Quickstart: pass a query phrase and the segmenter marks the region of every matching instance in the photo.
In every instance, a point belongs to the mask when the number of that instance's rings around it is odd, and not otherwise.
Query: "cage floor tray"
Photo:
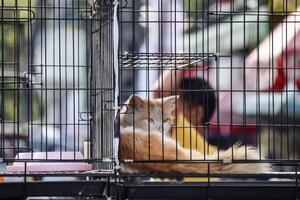
[[[84,162],[79,162],[75,160],[84,160],[83,155],[79,152],[73,152],[48,152],[20,153],[16,155],[15,159],[21,161],[15,162],[11,165],[7,166],[7,172],[25,172],[25,161],[20,160],[26,160],[26,172],[43,172],[66,171],[88,171],[92,169],[92,165]],[[52,160],[54,162],[48,162]],[[71,161],[74,160],[74,162]]]

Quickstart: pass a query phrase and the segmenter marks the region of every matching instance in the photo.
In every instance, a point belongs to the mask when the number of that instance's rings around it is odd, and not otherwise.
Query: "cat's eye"
[[[154,123],[154,121],[151,117],[149,120],[150,123]]]
[[[171,120],[168,118],[164,118],[163,121],[165,123]]]

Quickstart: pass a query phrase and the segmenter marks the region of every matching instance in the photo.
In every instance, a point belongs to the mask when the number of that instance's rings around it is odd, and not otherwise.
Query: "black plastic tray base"
[[[191,183],[146,183],[137,185],[131,184],[122,184],[122,192],[123,194],[122,199],[198,199],[223,200],[227,199],[246,200],[269,199],[267,200],[280,199],[286,199],[284,200],[293,199],[293,200],[298,199],[300,192],[300,188],[296,182],[272,182],[268,181],[260,182],[254,181],[256,182],[213,182],[209,183],[205,182]]]
[[[22,199],[25,197],[55,196],[62,197],[67,197],[67,196],[80,198],[83,197],[99,197],[103,196],[103,193],[105,188],[106,182],[100,181],[50,181],[48,182],[18,182],[6,183],[0,184],[0,199]]]

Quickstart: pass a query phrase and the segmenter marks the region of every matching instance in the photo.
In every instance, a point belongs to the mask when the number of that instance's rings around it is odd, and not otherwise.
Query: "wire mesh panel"
[[[120,156],[124,169],[137,172],[196,173],[202,173],[204,177],[212,177],[214,173],[223,173],[262,174],[274,170],[285,169],[286,175],[290,172],[297,174],[298,151],[297,142],[298,113],[297,109],[298,83],[297,53],[298,13],[298,1],[287,1],[283,3],[272,1],[191,1],[172,0],[142,1],[126,1],[126,6],[120,8],[119,16],[121,33],[119,64],[121,84],[120,89],[120,97],[123,107],[120,114],[121,137]],[[278,163],[289,167],[280,167]]]
[[[87,188],[94,187],[100,189],[95,194],[102,196],[106,179],[112,176],[114,159],[113,154],[114,117],[116,108],[115,103],[115,85],[113,51],[113,31],[112,27],[114,6],[113,1],[62,0],[22,1],[5,1],[0,2],[1,6],[0,11],[1,18],[0,25],[0,87],[0,182],[16,182],[15,189],[22,182],[42,180],[46,183],[48,179],[64,181],[77,180],[72,191],[63,190],[60,186],[53,184],[53,190],[40,190],[42,195],[53,194],[73,194],[78,192],[78,196],[94,194],[86,194]],[[26,191],[22,193],[9,193],[3,198],[28,196]],[[85,181],[86,177],[97,178],[96,182]]]
[[[112,1],[95,1],[94,4],[95,10],[92,36],[93,46],[93,58],[92,83],[93,87],[92,94],[92,104],[94,113],[93,120],[93,132],[94,134],[92,139],[93,157],[101,159],[107,162],[112,162],[113,158],[113,152],[114,120],[115,105],[114,104],[114,75],[113,66],[114,62],[113,57],[113,27],[111,22],[113,15],[113,6]],[[98,169],[108,169],[112,170],[114,165],[101,163],[95,166]]]
[[[29,9],[15,9],[11,6],[6,7],[2,5],[1,14],[2,21],[1,26],[1,92],[1,157],[9,156],[11,159],[15,154],[15,149],[20,148],[25,148],[26,134],[22,131],[22,127],[18,124],[23,121],[28,121],[28,117],[27,113],[30,111],[26,108],[27,102],[26,94],[27,96],[29,94],[26,89],[31,83],[30,78],[25,65],[20,65],[26,63],[26,57],[30,57],[30,49],[25,53],[27,41],[26,36],[32,28],[31,25],[31,21],[34,17],[34,13]],[[11,40],[6,40],[3,38],[8,38],[9,36]],[[16,90],[16,88],[21,88],[24,90]],[[7,136],[9,139],[5,140],[3,139]],[[27,26],[30,28],[26,31]]]
[[[35,86],[36,94],[41,97],[39,102],[42,109],[36,119],[31,119],[31,132],[40,132],[40,141],[32,141],[36,137],[31,136],[32,145],[36,145],[37,149],[44,150],[52,149],[62,151],[72,150],[79,151],[82,147],[84,141],[89,133],[89,122],[81,118],[81,113],[88,112],[88,71],[91,63],[89,53],[90,46],[89,31],[89,24],[82,15],[82,11],[87,10],[87,2],[71,1],[62,2],[58,1],[48,2],[45,1],[36,12],[40,14],[38,23],[40,23],[33,41],[32,46],[37,46],[33,51],[32,62],[32,71],[41,74],[36,77],[40,82],[40,86]]]
[[[1,43],[1,81],[0,114],[1,122],[0,126],[1,156],[3,163],[1,167],[5,168],[8,162],[7,170],[22,173],[28,172],[67,171],[76,171],[75,166],[86,166],[85,171],[92,168],[82,159],[99,159],[104,156],[100,154],[91,155],[91,148],[92,134],[91,123],[95,107],[91,105],[92,98],[103,91],[97,90],[90,91],[92,87],[97,87],[91,83],[92,73],[97,74],[101,61],[98,66],[92,67],[93,31],[96,33],[101,27],[91,23],[95,17],[93,13],[96,9],[93,3],[84,0],[50,1],[1,1],[0,39]],[[63,160],[79,160],[67,166]],[[50,160],[58,163],[49,163]],[[95,50],[95,56],[99,57]],[[99,141],[106,138],[98,138]]]

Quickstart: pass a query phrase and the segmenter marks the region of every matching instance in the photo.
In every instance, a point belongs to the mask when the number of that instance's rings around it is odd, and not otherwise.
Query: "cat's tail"
[[[162,138],[160,134],[154,132],[149,135],[147,131],[136,129],[134,136],[131,129],[122,129],[121,134],[121,156],[123,160],[130,160],[149,161],[144,163],[142,162],[125,164],[122,166],[133,171],[137,171],[177,173],[201,173],[205,174],[209,172],[214,173],[226,173],[233,174],[231,173],[253,174],[267,172],[271,172],[271,165],[267,163],[258,163],[262,159],[259,154],[259,152],[255,147],[247,146],[242,146],[238,144],[234,145],[226,151],[220,151],[213,154],[204,156],[201,152],[184,148],[179,145],[172,139],[167,137],[162,141]],[[168,163],[170,162],[161,162],[151,163],[150,160],[163,161],[171,161],[178,160],[178,162]],[[199,161],[210,161],[224,161],[222,162],[211,162],[210,164],[203,162],[196,162]],[[192,162],[180,162],[180,160],[190,161]],[[257,163],[254,162],[246,162],[249,161],[257,161]],[[234,162],[236,161],[241,161],[238,163]]]
[[[208,156],[208,159],[215,160],[219,160],[223,161],[222,163],[218,163],[212,164],[211,165],[210,171],[214,172],[229,173],[255,174],[259,173],[270,172],[271,170],[271,164],[262,162],[259,162],[264,159],[259,153],[258,149],[254,147],[250,146],[242,146],[239,144],[235,144],[230,148],[224,151],[217,152],[212,155]],[[236,161],[241,161],[239,162],[234,162]]]

